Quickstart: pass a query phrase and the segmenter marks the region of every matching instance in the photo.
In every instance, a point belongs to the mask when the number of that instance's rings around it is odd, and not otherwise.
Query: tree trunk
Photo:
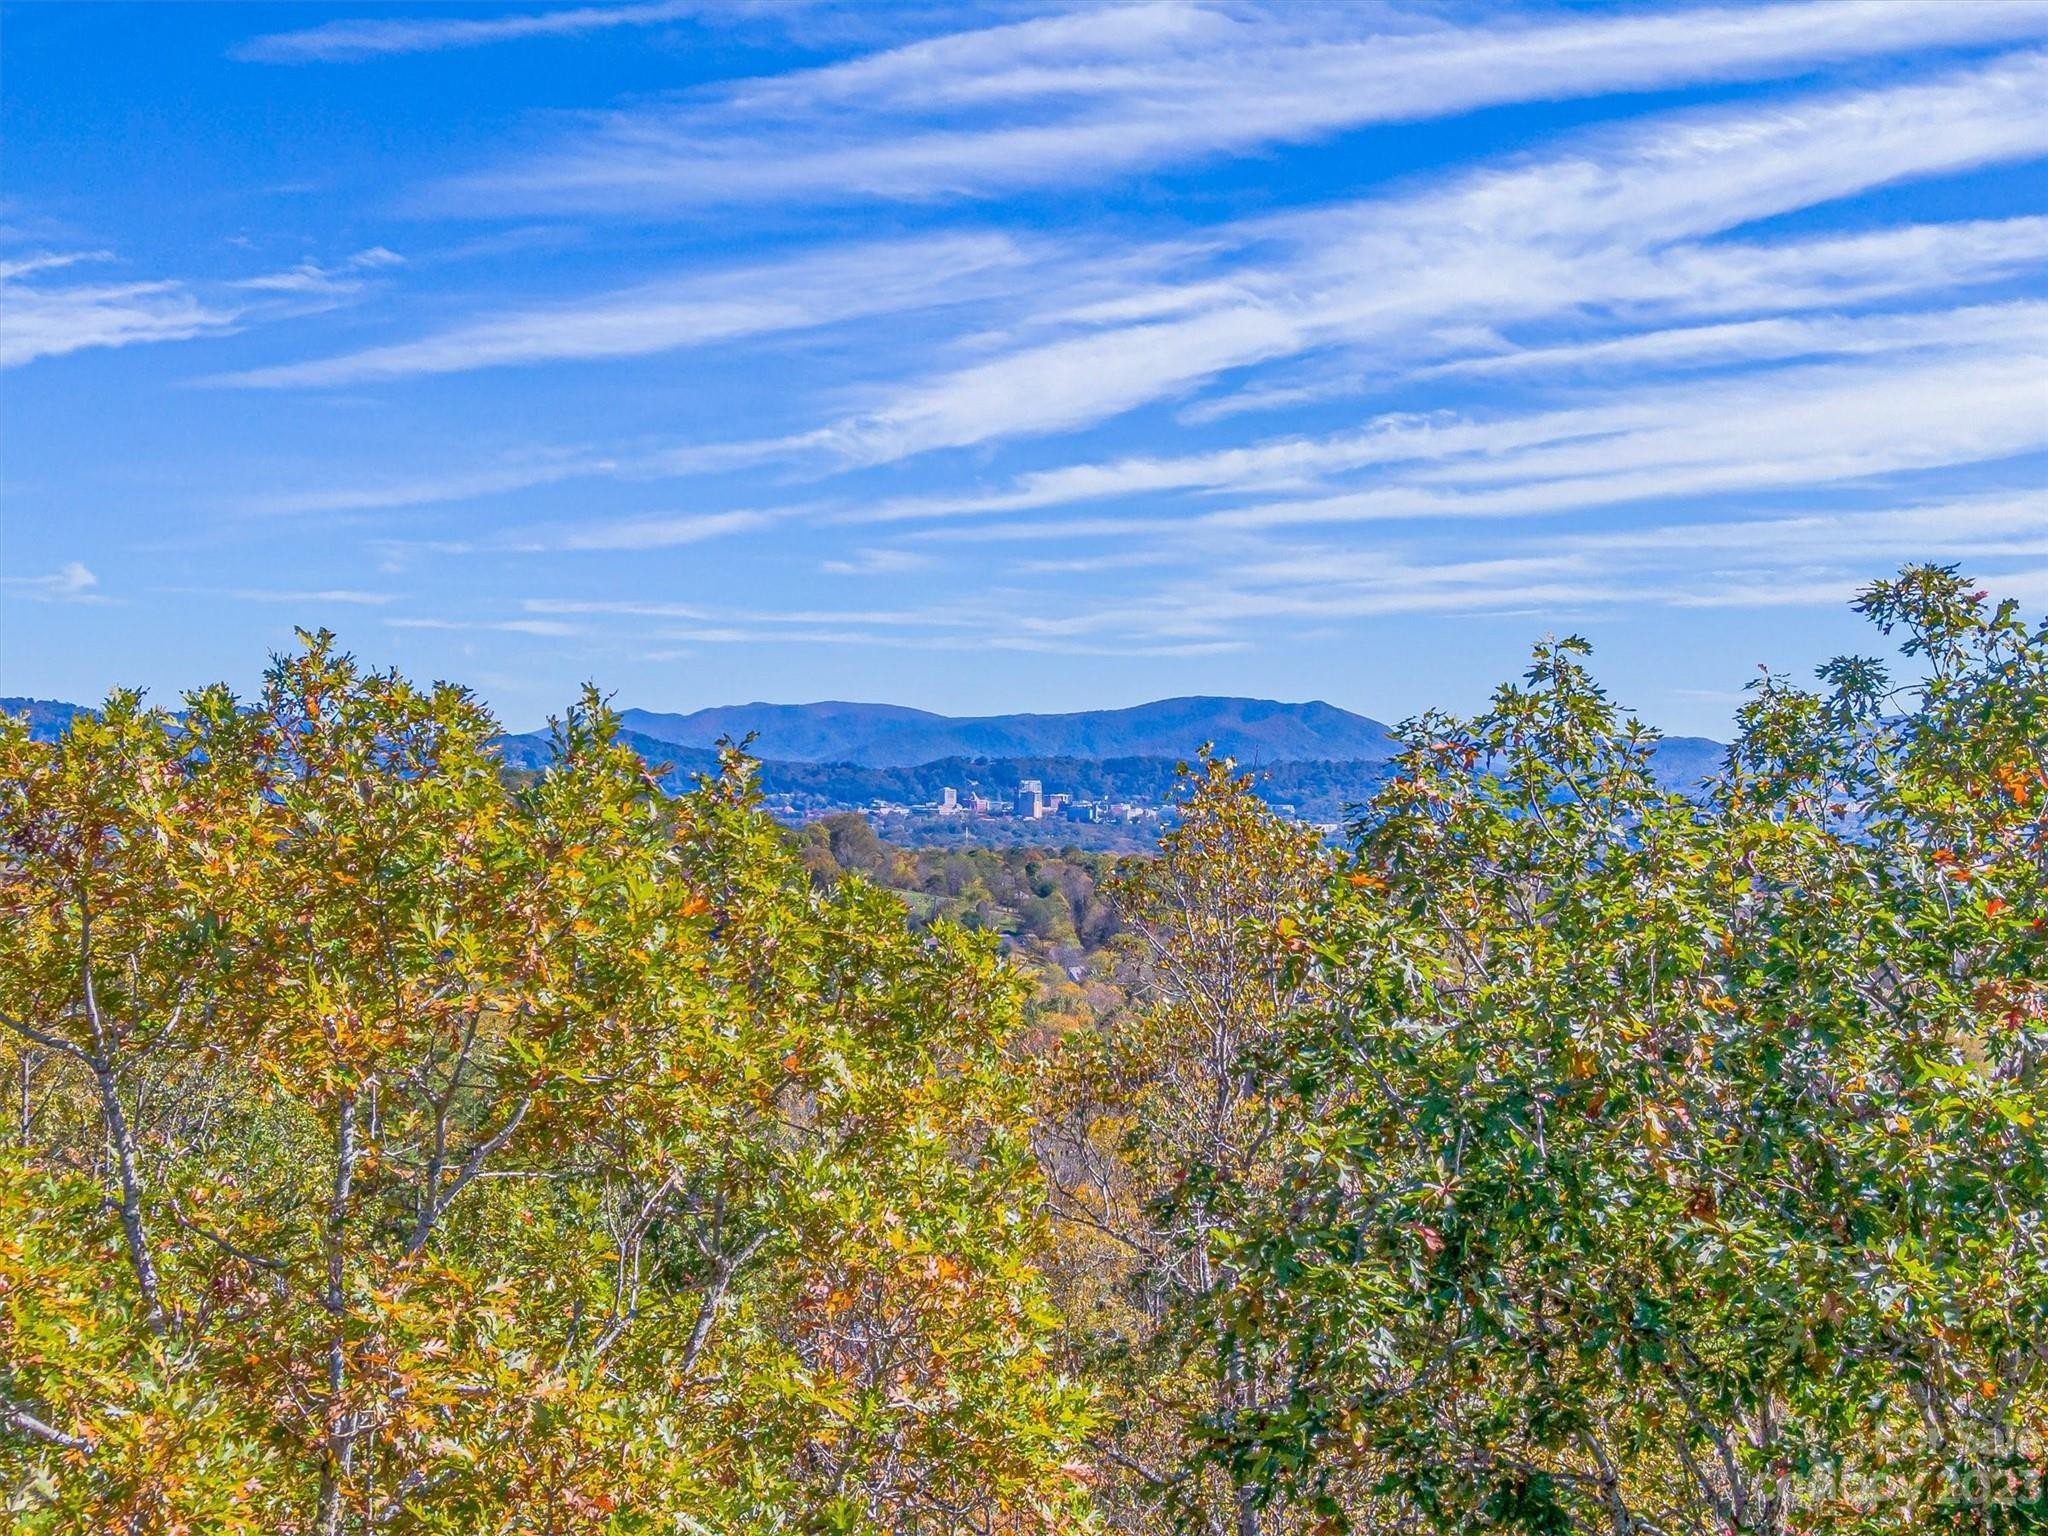
[[[153,1330],[162,1331],[165,1321],[157,1269],[154,1263],[142,1206],[142,1189],[133,1137],[120,1103],[114,1071],[103,1055],[96,1055],[91,1065],[99,1093],[104,1121],[115,1160],[119,1191],[118,1210],[125,1242],[144,1305],[146,1320]]]
[[[146,1321],[154,1331],[163,1332],[165,1316],[160,1297],[159,1277],[152,1256],[142,1206],[142,1191],[133,1136],[120,1102],[112,1053],[113,1040],[100,1009],[93,972],[90,912],[81,910],[80,959],[82,990],[93,1047],[88,1060],[97,1088],[106,1130],[115,1158],[119,1195],[118,1208],[126,1245],[144,1305]]]
[[[341,1412],[346,1372],[344,1321],[346,1309],[344,1241],[354,1162],[357,1156],[355,1129],[355,1097],[352,1091],[342,1098],[337,1127],[334,1185],[322,1234],[327,1279],[322,1303],[330,1318],[327,1373],[328,1395],[316,1524],[320,1536],[340,1536],[342,1509],[342,1485],[351,1465],[356,1429],[352,1416]]]

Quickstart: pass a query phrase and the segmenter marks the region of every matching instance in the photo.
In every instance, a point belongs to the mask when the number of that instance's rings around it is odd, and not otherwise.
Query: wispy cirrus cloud
[[[505,455],[499,462],[454,469],[385,474],[347,484],[250,494],[239,501],[238,510],[254,514],[297,515],[382,511],[431,504],[468,501],[612,473],[619,468],[619,459],[582,449],[520,450]]]
[[[11,282],[31,274],[68,267],[83,262],[95,262],[112,260],[112,252],[104,250],[72,252],[47,252],[0,261],[0,283]]]
[[[1007,315],[1007,327],[955,340],[978,359],[876,388],[866,409],[761,439],[613,452],[560,450],[517,463],[267,498],[279,510],[360,510],[455,500],[583,478],[662,479],[792,460],[818,474],[1009,439],[1081,431],[1120,413],[1331,356],[1370,359],[1359,384],[1451,374],[1555,373],[1568,368],[1728,363],[1965,344],[1975,327],[2038,326],[2039,312],[1958,306],[1946,338],[1937,319],[1839,313],[2006,281],[2048,265],[2048,218],[2027,215],[1756,239],[1730,234],[1753,221],[1887,185],[2048,154],[2048,54],[2022,54],[1900,85],[1670,115],[1422,188],[1213,229],[1201,240],[1132,248],[1116,260],[972,233],[842,249],[466,322],[420,340],[238,374],[230,382],[273,386],[350,382],[561,358],[631,355],[793,329],[845,325],[972,296],[974,316]],[[1286,479],[1285,451],[1224,449],[1187,459],[1040,471],[1006,491],[881,501],[882,518],[999,511],[1176,487],[1181,470],[1244,460]],[[1563,326],[1606,334],[1562,344],[1548,340]],[[1322,399],[1341,394],[1342,376],[1311,387]]]
[[[132,282],[49,282],[47,274],[82,264],[112,260],[106,251],[41,254],[0,263],[0,368],[17,367],[41,358],[61,356],[84,350],[183,340],[230,331],[241,317],[237,309],[202,299],[188,284],[172,280]]]
[[[386,606],[401,599],[405,594],[390,592],[340,588],[305,589],[243,588],[177,588],[168,590],[222,597],[244,602],[301,606],[327,606],[332,605],[374,607]]]
[[[496,367],[639,357],[684,348],[803,330],[883,314],[964,302],[1001,292],[1006,277],[1031,260],[1026,250],[1007,236],[965,234],[841,249],[680,278],[492,315],[421,338],[326,358],[259,368],[219,377],[212,382],[255,388],[315,387],[465,372]]]
[[[769,610],[757,608],[707,607],[686,604],[605,599],[526,598],[520,605],[527,613],[635,618],[666,618],[777,625],[844,625],[890,629],[913,628],[976,628],[986,619],[970,605],[953,600],[915,609],[821,609]]]
[[[2048,302],[2025,300],[2004,303],[1892,313],[1782,317],[1660,329],[1582,342],[1524,348],[1506,348],[1494,355],[1464,358],[1418,370],[1417,377],[1546,375],[1611,377],[1620,370],[1672,370],[1774,362],[1785,359],[1858,356],[1977,346],[2009,340],[2017,333],[2040,335],[2048,325]]]
[[[638,514],[564,522],[518,525],[469,538],[429,540],[381,539],[376,544],[388,569],[399,569],[419,555],[466,556],[522,556],[568,554],[642,554],[677,549],[766,529],[804,513],[802,506],[767,509],[742,508],[700,512]]]
[[[447,558],[523,586],[541,568],[594,597],[527,598],[514,616],[392,620],[400,628],[503,629],[644,657],[648,644],[1190,658],[1314,646],[1374,618],[1741,609],[1833,602],[1889,562],[1956,557],[2009,584],[2048,567],[2043,507],[2024,494],[2048,453],[2048,216],[2027,178],[2048,156],[2048,5],[1892,3],[1494,14],[1188,5],[1071,9],[606,112],[532,120],[502,162],[412,196],[416,212],[621,214],[631,219],[508,288],[480,264],[448,288],[429,281],[325,348],[213,379],[251,391],[224,409],[289,412],[285,391],[479,375],[493,400],[531,388],[562,405],[554,447],[485,427],[414,441],[412,471],[359,471],[247,503],[273,512],[362,514],[401,561]],[[1477,108],[1742,81],[1758,87],[1551,115],[1560,133],[1492,133],[1493,156],[1386,175],[1363,154],[1396,134],[1293,155],[1268,198],[1233,173],[1213,199],[1182,200],[1176,173],[1119,200],[1118,180],[1228,155],[1284,156],[1366,124],[1451,116]],[[301,44],[301,57],[368,57],[515,38],[527,17],[459,17]],[[714,209],[740,256],[654,258],[663,223]],[[272,275],[275,293],[362,278],[335,262]],[[600,4],[560,13],[562,36],[636,24]],[[395,391],[351,390],[348,406],[392,410]],[[435,413],[469,384],[407,395]],[[746,408],[717,409],[722,380]]]
[[[783,514],[755,509],[734,509],[717,512],[671,514],[599,520],[568,528],[525,535],[535,549],[543,550],[624,552],[674,548],[762,528],[780,519]]]
[[[478,47],[523,40],[564,37],[622,28],[659,25],[697,15],[714,8],[704,0],[646,0],[635,4],[570,7],[486,17],[451,17],[344,19],[298,30],[255,37],[231,49],[231,56],[249,62],[279,63],[350,62],[389,56]]]
[[[718,202],[889,197],[919,200],[1060,185],[1323,137],[1362,125],[1444,117],[1503,103],[1795,75],[1823,64],[1922,48],[1975,47],[2048,34],[2048,11],[2021,0],[1874,0],[1857,3],[1627,11],[1602,18],[1447,25],[1437,16],[1382,7],[1109,5],[936,37],[832,65],[739,84],[680,103],[613,111],[553,148],[436,189],[433,197],[473,209],[634,210]]]
[[[1531,532],[1490,542],[1486,556],[1442,552],[1425,541],[1403,539],[1361,544],[1265,539],[1236,546],[1192,573],[1120,592],[1111,602],[1080,595],[1040,602],[1006,620],[1025,636],[1148,644],[1270,637],[1275,627],[1404,616],[1650,609],[1765,608],[1841,603],[1875,572],[1904,560],[1951,559],[1970,563],[1998,595],[2031,596],[2048,555],[2048,508],[2036,497],[2007,495],[1809,515],[1697,519],[1598,533]]]
[[[767,609],[640,600],[528,597],[519,604],[524,614],[549,616],[538,620],[515,621],[603,627],[597,632],[624,633],[636,638],[718,645],[863,645],[952,650],[968,643],[964,635],[984,629],[989,616],[972,605],[942,603],[920,609]],[[645,621],[661,621],[650,635]]]
[[[98,603],[110,601],[97,591],[99,584],[97,576],[82,561],[66,561],[53,572],[30,576],[0,576],[0,592],[36,601]]]
[[[1594,139],[1573,153],[1467,176],[1445,189],[1354,203],[1225,233],[1243,252],[1219,298],[1168,319],[1092,328],[913,382],[808,440],[859,462],[877,462],[1000,438],[1071,431],[1160,399],[1177,398],[1234,371],[1333,347],[1371,345],[1406,366],[1432,361],[1444,335],[1582,315],[1597,309],[1653,319],[1856,302],[1925,285],[1949,286],[2038,264],[2048,253],[2048,223],[2032,218],[1762,243],[1723,239],[1741,225],[1875,187],[2048,154],[2048,55],[2028,54],[1913,85],[1678,117]],[[1211,272],[1189,278],[1206,293],[1218,291]]]
[[[849,557],[824,561],[819,569],[828,574],[865,577],[897,574],[926,569],[937,563],[930,554],[896,547],[869,547],[854,551]]]
[[[1288,437],[1239,448],[1173,457],[1127,459],[1039,472],[986,497],[924,498],[843,514],[854,521],[947,521],[961,514],[1031,513],[1078,504],[1197,494],[1203,502],[1168,515],[1166,527],[1253,530],[1296,526],[1530,517],[1714,494],[1767,492],[1999,461],[2048,449],[2048,411],[2042,405],[2041,380],[2048,375],[2048,313],[2033,305],[1997,306],[2003,323],[1982,325],[1975,339],[1919,356],[1880,355],[1741,375],[1643,385],[1621,401],[1481,416],[1450,412],[1382,417],[1354,431],[1318,438]],[[1030,540],[1045,527],[1036,520],[987,527],[990,536]]]
[[[2021,277],[2048,262],[2048,219],[2021,218],[1910,225],[1844,237],[1765,246],[1716,241],[1685,302],[1638,310],[1630,319],[1678,321],[1655,329],[1612,333],[1581,341],[1519,346],[1492,325],[1446,323],[1422,342],[1448,360],[1389,359],[1379,349],[1338,350],[1185,406],[1177,415],[1189,427],[1356,396],[1394,377],[1418,380],[1529,377],[1611,379],[1618,371],[1662,371],[1966,343],[2025,314],[1996,304],[1858,315],[1846,311],[1881,302],[1916,301]],[[1741,312],[1771,317],[1701,324],[1682,323]],[[1818,309],[1815,316],[1773,314]]]
[[[385,627],[402,630],[443,631],[453,632],[476,631],[517,634],[543,638],[568,638],[580,633],[577,626],[561,621],[534,619],[492,620],[462,620],[439,617],[394,617],[383,620]]]
[[[252,323],[315,312],[355,297],[367,287],[370,273],[404,264],[403,258],[383,247],[371,247],[329,267],[308,259],[285,269],[207,283],[174,278],[133,281],[84,281],[78,268],[93,269],[117,260],[109,250],[50,252],[0,259],[0,369],[83,351],[229,335]]]
[[[406,265],[405,258],[387,248],[376,246],[361,250],[331,266],[308,258],[284,269],[228,281],[227,288],[250,293],[311,301],[338,301],[355,296],[365,289],[368,274]]]
[[[575,621],[594,642],[622,636],[670,641],[719,646],[835,644],[931,650],[1200,657],[1252,649],[1291,627],[1385,617],[1642,609],[1766,608],[1841,602],[1875,571],[1907,558],[1969,561],[1999,594],[2027,595],[2048,561],[2048,505],[2027,495],[2000,495],[1799,515],[1695,518],[1594,533],[1534,530],[1491,541],[1489,554],[1445,554],[1426,541],[1404,536],[1363,545],[1168,526],[1154,529],[1156,559],[1122,562],[1139,579],[1108,597],[1064,582],[940,600],[906,609],[773,609],[620,599],[527,598],[523,613]]]
[[[1930,504],[1787,516],[1758,516],[1673,522],[1605,532],[1525,535],[1504,545],[1509,552],[1489,559],[1440,559],[1417,566],[1388,547],[1349,551],[1321,544],[1277,545],[1233,568],[1232,578],[1244,587],[1423,588],[1444,592],[1475,584],[1492,588],[1508,580],[1599,577],[1634,582],[1651,598],[1681,606],[1697,604],[1703,591],[1719,595],[1733,571],[1828,570],[1844,583],[1867,579],[1870,571],[1905,559],[1954,558],[1982,562],[2048,558],[2048,506],[2033,498],[2000,494]],[[1624,601],[1626,589],[1617,584],[1609,601]]]

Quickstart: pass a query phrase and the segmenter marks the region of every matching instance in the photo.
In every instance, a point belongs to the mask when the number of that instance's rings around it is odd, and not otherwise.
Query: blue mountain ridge
[[[1194,696],[1161,700],[1122,709],[1059,713],[953,717],[897,706],[834,701],[795,705],[752,703],[671,715],[632,708],[621,713],[621,725],[629,731],[684,747],[709,748],[721,738],[754,735],[752,751],[765,760],[845,763],[874,768],[905,767],[951,757],[1190,758],[1204,741],[1244,764],[1317,760],[1384,761],[1395,751],[1392,733],[1384,723],[1318,701],[1289,703],[1247,698]]]
[[[1054,787],[1091,790],[1141,782],[1149,793],[1169,781],[1174,760],[1190,758],[1205,740],[1246,768],[1270,768],[1275,799],[1316,787],[1360,799],[1384,780],[1395,743],[1385,724],[1323,703],[1285,704],[1256,699],[1194,697],[1164,700],[1123,710],[955,718],[897,706],[836,702],[805,705],[743,704],[679,715],[634,709],[621,712],[621,741],[660,771],[663,787],[677,792],[717,766],[716,741],[753,732],[763,789],[842,803],[930,799],[941,784],[975,784],[1007,791],[1023,778],[1038,777]],[[1725,747],[1704,737],[1669,737],[1657,746],[1658,768],[1666,783],[1695,786],[1719,769]],[[0,711],[26,717],[36,739],[55,739],[84,707],[63,702],[0,697]],[[538,771],[553,759],[547,731],[501,736],[499,746],[506,766]]]

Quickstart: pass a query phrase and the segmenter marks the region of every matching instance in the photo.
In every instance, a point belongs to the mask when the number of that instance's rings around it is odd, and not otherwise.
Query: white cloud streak
[[[602,521],[575,527],[535,539],[534,548],[574,551],[644,551],[685,546],[738,533],[757,530],[777,520],[777,514],[751,509],[737,509],[720,512],[662,515]]]
[[[404,259],[381,246],[358,252],[334,270],[309,260],[288,269],[205,285],[174,279],[121,282],[51,282],[47,275],[86,263],[110,262],[114,254],[104,250],[47,253],[0,260],[0,368],[17,367],[36,360],[79,352],[232,334],[251,321],[301,315],[335,305],[365,290],[365,272],[400,265]]]
[[[1659,357],[1758,362],[1813,352],[1847,360],[1700,380],[1637,381],[1618,402],[1481,417],[1448,413],[1386,415],[1351,431],[1174,456],[1136,457],[1034,472],[990,493],[901,499],[846,514],[852,522],[928,521],[1189,492],[1207,495],[1315,489],[1365,472],[1404,477],[1372,489],[1217,513],[1214,520],[1234,523],[1517,514],[1675,494],[1701,488],[1689,480],[1660,487],[1621,476],[1660,472],[1715,476],[1753,488],[2004,457],[2041,446],[2048,433],[2040,386],[2048,350],[2048,305],[2025,301],[1957,310],[1655,332],[1605,344]],[[1478,365],[1556,362],[1539,352],[1486,360]],[[1598,345],[1584,350],[1611,362]]]
[[[270,604],[307,605],[385,606],[398,600],[402,594],[354,589],[330,589],[304,590],[236,588],[218,594],[242,601]]]
[[[1231,371],[1328,347],[1370,345],[1411,364],[1427,361],[1436,336],[1604,310],[1656,319],[1842,303],[2011,272],[2048,254],[2048,222],[2028,218],[1763,244],[1716,240],[1742,224],[1883,185],[2048,154],[2048,55],[2026,55],[1923,84],[1682,117],[1596,140],[1577,153],[1468,177],[1446,189],[1298,216],[1237,234],[1282,247],[1282,260],[1246,263],[1233,272],[1228,298],[1168,320],[1108,327],[1028,347],[902,387],[872,410],[844,419],[815,439],[855,462],[877,462],[1004,437],[1070,431],[1164,398],[1174,398]]]
[[[239,504],[242,511],[261,514],[298,515],[378,511],[504,495],[616,471],[619,460],[576,450],[538,453],[523,453],[497,464],[449,471],[387,476],[355,485],[261,493],[243,498]]]
[[[701,0],[650,0],[640,4],[577,7],[483,18],[408,18],[340,20],[305,29],[253,38],[231,50],[231,56],[244,61],[287,64],[352,61],[482,46],[537,38],[562,37],[620,28],[658,25],[702,13],[707,7]]]
[[[1979,346],[2010,339],[2017,332],[2039,336],[2048,332],[2048,301],[2018,302],[1891,314],[1775,318],[1663,329],[1585,342],[1504,351],[1496,355],[1462,359],[1416,370],[1415,377],[1545,375],[1612,377],[1619,369],[1666,370],[1773,362],[1786,359],[1854,356]]]
[[[841,644],[945,650],[1004,650],[1077,655],[1197,656],[1252,649],[1288,627],[1397,616],[1505,614],[1609,609],[1809,606],[1842,602],[1875,571],[1907,559],[1954,559],[1969,562],[1996,592],[2025,596],[2048,554],[2048,501],[2009,494],[1795,516],[1710,518],[1591,533],[1533,534],[1498,542],[1490,555],[1442,555],[1405,540],[1363,548],[1319,542],[1248,541],[1159,531],[1180,566],[1193,552],[1197,569],[1155,585],[1140,585],[1107,598],[1058,583],[1033,593],[1017,588],[910,610],[748,610],[620,599],[526,598],[524,612],[614,625],[646,620],[679,621],[656,638],[712,645]]]
[[[559,621],[543,620],[472,621],[430,617],[393,617],[383,621],[387,628],[406,630],[453,631],[481,631],[518,634],[543,638],[567,638],[579,633],[577,626]]]
[[[38,359],[62,356],[89,349],[107,349],[222,334],[232,329],[240,318],[238,310],[205,302],[184,283],[169,281],[55,285],[21,280],[81,262],[107,259],[104,252],[37,256],[0,264],[0,368],[18,367]]]
[[[2048,11],[2028,0],[1864,0],[1854,3],[1631,11],[1595,19],[1457,27],[1383,8],[1116,4],[935,38],[816,70],[744,83],[708,100],[616,112],[559,148],[436,191],[470,207],[625,210],[714,202],[875,196],[918,199],[1055,185],[1320,138],[1368,124],[1439,118],[1494,105],[1798,74],[1818,65],[1911,50],[1981,46],[2048,34]]]
[[[1263,541],[1194,575],[1104,601],[1069,598],[1064,612],[1033,609],[1007,621],[1026,635],[1151,643],[1264,637],[1275,626],[1431,614],[1450,616],[1594,609],[1815,606],[1841,603],[1876,572],[1905,560],[1948,559],[1968,562],[1996,592],[2026,595],[2034,566],[2011,564],[2048,559],[2048,502],[2037,496],[2001,496],[1790,517],[1715,518],[1599,533],[1533,536],[1495,543],[1489,556],[1433,555],[1405,541],[1368,547]]]
[[[0,591],[36,601],[96,603],[109,601],[97,592],[98,578],[84,563],[74,560],[65,562],[53,572],[35,576],[0,576]]]
[[[793,332],[881,314],[963,302],[997,291],[1005,273],[1024,264],[1027,254],[1006,236],[955,236],[846,249],[718,273],[690,276],[480,319],[427,337],[323,359],[265,367],[221,377],[213,382],[256,388],[319,387],[455,373],[495,367],[637,357],[714,343]]]
[[[895,547],[868,547],[856,551],[850,557],[823,561],[820,568],[825,574],[865,577],[896,575],[927,569],[936,563],[931,555]]]

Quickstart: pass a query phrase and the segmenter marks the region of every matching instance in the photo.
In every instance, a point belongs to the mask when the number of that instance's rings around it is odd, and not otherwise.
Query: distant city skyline
[[[9,5],[0,30],[0,692],[91,703],[112,686],[250,685],[295,625],[330,626],[364,659],[474,684],[514,729],[565,705],[585,678],[646,710],[846,698],[964,714],[1095,709],[1192,694],[1324,701],[1380,719],[1478,706],[1546,631],[1586,633],[1613,693],[1668,731],[1718,736],[1759,663],[1801,674],[1832,653],[1883,649],[1846,598],[1907,559],[1952,560],[2041,613],[2048,585],[2048,6],[2019,0],[1689,6],[1281,4],[891,7],[715,0],[557,5]]]

